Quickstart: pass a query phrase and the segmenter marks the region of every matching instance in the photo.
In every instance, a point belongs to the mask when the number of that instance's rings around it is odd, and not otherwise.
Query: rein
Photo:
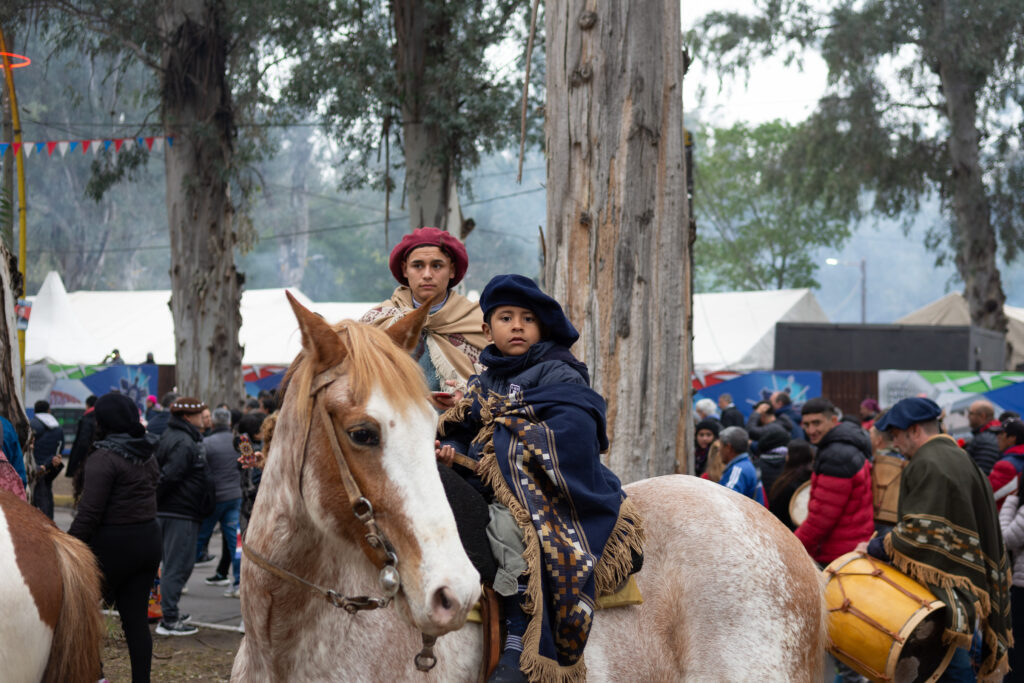
[[[389,607],[401,586],[401,578],[397,568],[398,558],[393,546],[376,523],[371,503],[362,494],[347,464],[333,423],[323,402],[316,399],[321,391],[343,375],[340,365],[320,373],[313,381],[310,392],[322,425],[327,433],[343,485],[353,514],[366,528],[365,541],[374,550],[373,555],[364,548],[364,553],[371,562],[379,561],[382,565],[378,579],[384,597],[360,596],[346,596],[332,589],[327,589],[306,580],[268,560],[246,543],[243,535],[242,544],[244,554],[262,569],[285,581],[305,589],[350,614],[363,611]],[[423,633],[423,647],[414,659],[417,669],[423,672],[429,671],[436,665],[437,659],[433,652],[436,637]],[[307,451],[314,418],[311,415],[303,442],[303,461]]]

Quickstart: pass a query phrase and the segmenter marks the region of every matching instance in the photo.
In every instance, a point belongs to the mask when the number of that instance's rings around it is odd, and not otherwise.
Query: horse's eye
[[[378,433],[372,429],[362,427],[348,431],[349,437],[355,444],[366,447],[374,447],[380,444],[380,438]]]

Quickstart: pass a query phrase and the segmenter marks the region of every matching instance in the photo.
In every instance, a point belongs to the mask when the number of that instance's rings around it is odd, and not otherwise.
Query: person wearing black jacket
[[[155,630],[159,635],[192,635],[198,630],[186,624],[187,616],[179,615],[178,604],[182,589],[190,576],[194,565],[200,522],[212,509],[212,499],[210,510],[206,510],[208,472],[201,434],[202,414],[207,405],[196,398],[180,397],[170,405],[171,418],[157,446],[156,458],[162,472],[157,490],[158,520],[163,535],[163,559],[161,579],[161,603],[163,618]]]
[[[75,481],[75,499],[79,498],[81,494],[81,478],[76,476],[83,464],[86,457],[90,451],[96,435],[96,421],[94,409],[97,398],[94,394],[85,399],[86,410],[77,423],[75,438],[70,449],[67,469],[65,475]]]
[[[56,418],[50,412],[50,405],[46,400],[39,400],[34,404],[34,416],[29,423],[34,435],[35,441],[33,451],[36,467],[31,502],[52,520],[54,515],[54,502],[52,490],[52,482],[64,467],[61,456],[64,443],[63,430]]]
[[[156,520],[157,510],[156,489],[160,471],[153,454],[154,445],[145,439],[145,430],[139,420],[138,408],[128,396],[111,392],[95,400],[96,447],[85,462],[81,479],[83,487],[77,513],[68,532],[89,545],[96,557],[103,576],[104,601],[117,606],[130,656],[133,683],[149,682],[151,676],[152,640],[148,625],[148,598],[161,558],[161,534]]]

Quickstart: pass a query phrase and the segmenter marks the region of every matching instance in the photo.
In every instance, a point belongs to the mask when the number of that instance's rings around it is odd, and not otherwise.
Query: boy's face
[[[403,263],[403,274],[409,282],[409,286],[416,301],[422,303],[426,303],[432,300],[438,293],[447,290],[451,278],[454,274],[452,263],[448,256],[438,247],[425,246],[414,249],[410,252]]]
[[[505,305],[498,307],[492,312],[489,325],[486,321],[483,325],[483,332],[487,340],[492,343],[506,356],[519,356],[525,354],[530,347],[541,340],[541,328],[533,312],[528,309],[516,306]]]

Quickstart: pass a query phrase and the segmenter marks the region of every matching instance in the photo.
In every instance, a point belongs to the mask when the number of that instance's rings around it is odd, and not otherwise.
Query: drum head
[[[800,485],[791,497],[789,505],[789,512],[791,520],[795,526],[800,526],[807,518],[810,499],[810,480]]]
[[[893,679],[894,683],[923,683],[927,681],[936,680],[948,664],[953,649],[943,645],[942,638],[945,627],[945,607],[930,613],[913,631],[902,648],[896,663]]]

